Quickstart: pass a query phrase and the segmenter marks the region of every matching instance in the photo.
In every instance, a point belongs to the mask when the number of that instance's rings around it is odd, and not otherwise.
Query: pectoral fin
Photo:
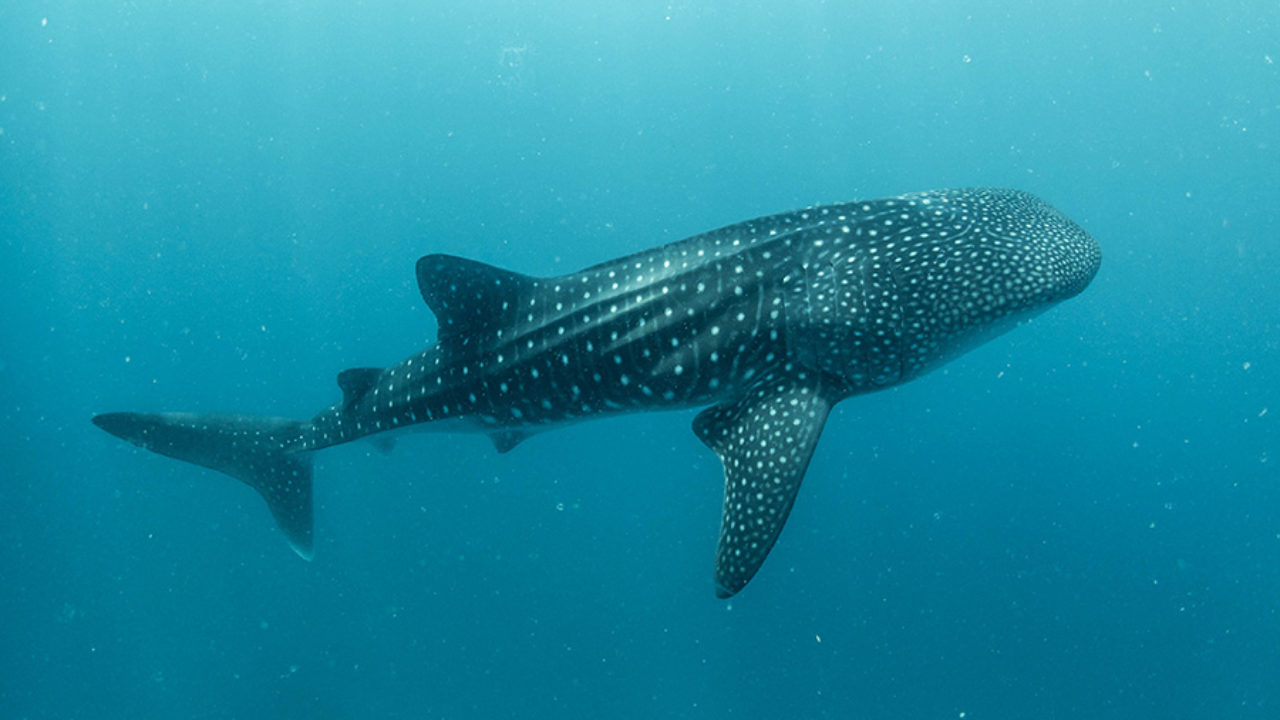
[[[716,596],[726,599],[741,590],[760,568],[787,519],[833,401],[824,396],[818,375],[799,371],[792,376],[774,377],[732,404],[711,407],[699,414],[694,422],[694,433],[721,457],[725,472],[725,491],[721,531],[715,559]]]

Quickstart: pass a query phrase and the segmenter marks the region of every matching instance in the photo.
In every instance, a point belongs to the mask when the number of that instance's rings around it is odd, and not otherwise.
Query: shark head
[[[983,188],[925,192],[847,206],[841,233],[846,240],[810,264],[804,310],[809,335],[803,342],[816,366],[845,380],[849,392],[860,392],[904,382],[935,368],[1085,289],[1100,267],[1100,246],[1087,232],[1038,197],[1019,191]]]
[[[1088,233],[1044,201],[1023,191],[987,190],[953,191],[939,203],[926,194],[917,200],[907,198],[920,222],[911,232],[903,232],[889,254],[900,310],[903,381],[944,363],[1083,290],[1097,273],[1101,260],[1100,246]]]

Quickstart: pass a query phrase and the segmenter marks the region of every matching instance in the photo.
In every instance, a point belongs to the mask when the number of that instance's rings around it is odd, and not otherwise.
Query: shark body
[[[350,369],[338,374],[343,399],[308,420],[174,413],[108,413],[92,418],[99,427],[143,448],[230,474],[259,491],[293,548],[306,559],[312,555],[311,454],[325,447],[409,428],[487,433],[501,453],[509,451],[529,435],[551,427],[615,413],[701,407],[692,428],[724,463],[725,494],[714,576],[717,595],[727,598],[742,589],[759,569],[786,521],[829,411],[839,400],[911,380],[1085,288],[1100,267],[1100,247],[1085,231],[1037,197],[1011,190],[963,189],[932,191],[872,201],[820,206],[743,222],[555,278],[535,278],[453,256],[428,255],[417,262],[418,286],[440,324],[437,343],[391,367]]]

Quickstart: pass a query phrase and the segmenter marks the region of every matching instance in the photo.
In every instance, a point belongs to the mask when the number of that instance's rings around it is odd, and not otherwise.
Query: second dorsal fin
[[[350,368],[339,373],[337,380],[339,386],[343,393],[343,409],[348,409],[373,388],[383,371],[381,368],[367,368]]]
[[[507,324],[517,311],[518,300],[529,295],[538,282],[535,278],[456,256],[436,254],[422,257],[417,263],[416,273],[420,291],[426,303],[436,316],[439,326],[439,338],[444,339],[455,335],[477,332]]]

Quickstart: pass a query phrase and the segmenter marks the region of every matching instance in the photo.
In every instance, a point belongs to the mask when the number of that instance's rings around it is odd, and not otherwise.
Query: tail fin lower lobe
[[[126,412],[102,414],[91,418],[95,425],[112,434],[147,450],[219,471],[242,481],[257,491],[265,500],[272,514],[294,550],[309,561],[313,553],[312,518],[312,465],[310,452],[292,450],[305,431],[306,421],[239,415],[172,413],[147,414]]]

